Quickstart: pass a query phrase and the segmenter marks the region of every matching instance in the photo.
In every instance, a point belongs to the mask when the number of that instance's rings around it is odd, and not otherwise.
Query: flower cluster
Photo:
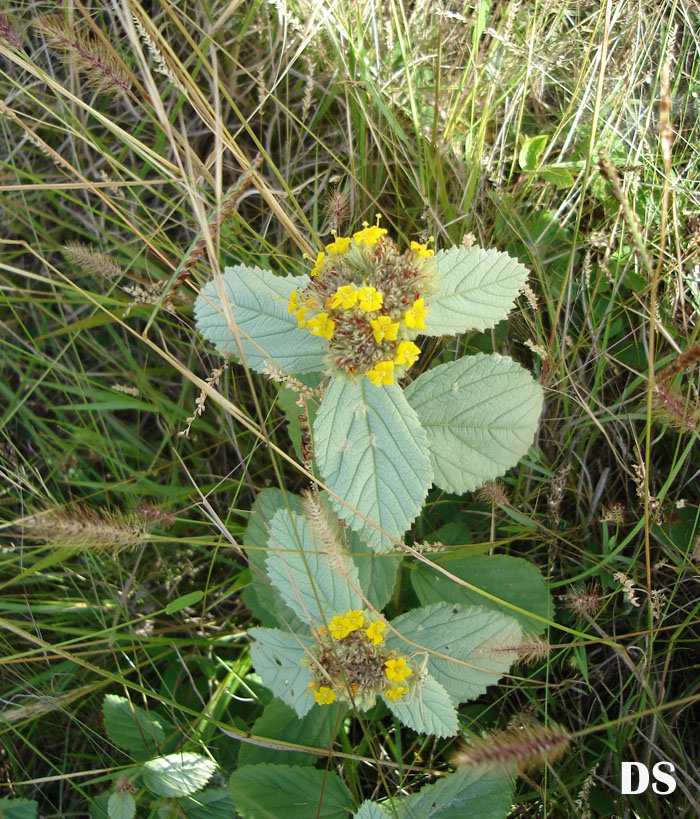
[[[425,244],[411,242],[410,249],[403,252],[387,235],[387,229],[366,225],[350,237],[337,237],[318,254],[311,272],[311,279],[305,290],[291,292],[288,311],[296,317],[299,327],[328,341],[328,362],[331,368],[350,374],[366,375],[376,386],[391,384],[416,362],[421,350],[413,341],[425,325],[428,310],[426,303],[434,270],[433,250]]]
[[[369,622],[364,612],[359,610],[349,610],[344,615],[336,614],[327,625],[316,630],[319,648],[317,656],[307,662],[314,679],[309,683],[309,690],[314,692],[314,699],[318,705],[332,704],[336,699],[352,703],[364,710],[373,706],[379,693],[394,703],[409,694],[409,686],[404,684],[414,673],[406,658],[386,648],[384,635],[385,623],[380,620]]]

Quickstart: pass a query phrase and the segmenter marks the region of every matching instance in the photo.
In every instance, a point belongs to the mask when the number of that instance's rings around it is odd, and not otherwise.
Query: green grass
[[[508,251],[531,268],[531,293],[495,331],[425,344],[424,367],[475,350],[506,352],[528,368],[545,388],[545,408],[532,453],[503,479],[505,498],[432,495],[414,530],[416,543],[455,523],[461,543],[524,557],[545,573],[558,608],[546,634],[553,650],[462,710],[472,731],[493,730],[524,714],[563,726],[575,739],[565,759],[518,780],[512,816],[695,816],[700,810],[697,730],[700,532],[697,360],[667,377],[663,370],[698,343],[700,292],[691,280],[700,242],[698,119],[700,14],[687,3],[431,3],[211,3],[130,4],[154,41],[152,54],[129,22],[99,3],[91,11],[67,2],[59,12],[83,39],[50,36],[41,5],[20,1],[0,23],[1,256],[0,507],[4,548],[0,556],[1,795],[38,799],[42,816],[82,816],[128,762],[99,725],[104,694],[118,694],[166,716],[188,747],[216,759],[224,778],[234,770],[239,746],[222,728],[250,729],[267,695],[250,675],[246,628],[254,623],[240,597],[251,576],[239,544],[256,491],[276,484],[299,492],[308,480],[284,455],[292,452],[273,384],[233,364],[221,374],[185,437],[204,380],[222,365],[193,330],[192,301],[215,267],[236,261],[294,273],[308,268],[303,256],[329,240],[326,196],[336,187],[349,193],[352,229],[382,213],[384,225],[404,242],[433,234],[438,248],[460,243],[470,233],[479,245]],[[448,766],[452,745],[396,732],[390,722],[340,725],[335,747],[357,758],[375,753],[422,768],[385,770],[347,760],[345,777],[357,799],[411,792]],[[619,795],[620,761],[673,761],[680,785],[672,797]],[[218,232],[209,226],[222,199],[259,152],[261,169]],[[106,278],[103,259],[78,267],[61,248],[75,240],[109,256],[124,274]],[[164,297],[201,232],[210,240],[177,295]],[[518,161],[524,142],[542,134],[546,146],[527,170]],[[197,604],[168,615],[167,604],[193,590],[205,593]],[[600,151],[613,164],[621,193],[599,173]],[[671,153],[662,147],[663,103],[670,107]],[[410,602],[409,561],[394,606]],[[629,603],[616,572],[633,582],[637,606]],[[591,607],[581,612],[580,590],[585,582]]]

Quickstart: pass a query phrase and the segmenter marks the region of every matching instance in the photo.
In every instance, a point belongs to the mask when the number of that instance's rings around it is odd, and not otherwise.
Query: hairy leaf
[[[520,262],[503,252],[478,248],[453,247],[439,252],[434,256],[437,267],[436,282],[437,292],[428,298],[428,312],[424,334],[430,336],[452,335],[473,330],[482,331],[493,327],[500,321],[506,318],[513,306],[517,296],[527,282],[528,270]]]
[[[308,637],[275,629],[253,628],[248,632],[254,641],[250,647],[250,653],[254,668],[265,684],[274,695],[293,708],[299,717],[303,717],[314,704],[314,699],[308,695],[308,684],[312,678],[307,668],[300,664],[313,644]]]
[[[262,372],[267,361],[289,374],[312,372],[322,370],[326,344],[321,339],[298,327],[296,318],[288,313],[289,295],[296,289],[303,289],[308,282],[308,277],[280,277],[267,270],[237,265],[225,269],[222,279],[224,289],[239,336],[240,343],[247,365],[258,372]],[[240,357],[240,352],[217,290],[216,281],[210,281],[202,290],[195,303],[195,316],[198,330],[208,341],[212,342],[221,353]]]
[[[357,569],[348,555],[342,552],[339,544],[328,546],[314,527],[301,515],[281,509],[273,517],[270,528],[269,553],[266,563],[268,576],[286,604],[311,626],[318,626],[338,613],[343,613],[349,609],[362,609],[364,604],[356,589],[360,586]]]
[[[524,456],[532,444],[542,406],[542,390],[529,373],[509,358],[494,354],[478,354],[438,366],[424,373],[406,388],[405,395],[427,433],[436,484],[449,492],[460,493],[477,488],[485,482],[503,474]]]
[[[383,698],[388,707],[401,722],[416,732],[441,737],[454,736],[458,730],[457,712],[447,691],[434,677],[428,675],[412,686],[411,693],[396,702]]]
[[[337,513],[377,551],[387,551],[393,546],[389,536],[400,539],[420,510],[432,480],[432,472],[427,451],[427,439],[415,413],[408,405],[400,388],[396,385],[376,387],[365,378],[358,382],[344,378],[334,378],[328,388],[314,424],[315,457],[321,474],[331,492],[337,494],[344,503],[332,497],[331,501]]]
[[[466,608],[449,603],[437,603],[432,605],[412,610],[391,621],[392,631],[387,637],[387,645],[404,653],[416,652],[415,643],[431,650],[425,654],[428,672],[446,689],[454,704],[474,699],[484,693],[489,685],[495,684],[517,659],[517,648],[522,642],[521,626],[512,618],[491,610],[475,607]],[[400,638],[404,636],[409,643]]]

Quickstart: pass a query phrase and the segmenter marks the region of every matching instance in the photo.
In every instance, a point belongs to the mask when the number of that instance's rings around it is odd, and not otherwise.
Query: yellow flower
[[[331,308],[336,308],[341,307],[344,309],[350,309],[355,306],[358,300],[359,291],[352,288],[352,285],[346,285],[338,288],[328,303]]]
[[[332,254],[337,253],[344,253],[347,249],[351,241],[351,237],[335,237],[335,241],[325,246],[327,251]]]
[[[382,293],[378,291],[372,286],[365,286],[358,290],[359,307],[366,312],[373,312],[380,309],[383,304],[383,298]]]
[[[383,642],[384,640],[383,632],[386,626],[384,622],[380,621],[374,621],[366,630],[366,636],[373,642],[375,646]]]
[[[393,382],[394,361],[381,361],[375,365],[372,369],[368,370],[365,374],[375,386],[387,385],[391,385]]]
[[[370,324],[373,329],[374,340],[378,343],[385,339],[391,341],[396,340],[398,331],[400,326],[400,322],[392,322],[389,316],[381,316],[376,319],[370,320]]]
[[[328,313],[319,313],[318,315],[311,319],[305,324],[311,334],[328,339],[333,337],[335,329],[335,322],[331,319],[329,317]]]
[[[294,314],[297,319],[299,329],[300,328],[304,327],[305,323],[305,316],[307,311],[307,307],[300,307]]]
[[[403,697],[407,694],[409,690],[407,686],[400,685],[396,685],[389,689],[385,692],[387,699],[395,701]],[[313,696],[317,697],[317,693]]]
[[[299,305],[298,304],[298,299],[299,295],[297,291],[292,291],[289,297],[289,301],[288,312],[290,314],[297,310]]]
[[[411,341],[404,340],[399,343],[396,352],[395,363],[398,365],[412,366],[418,358],[421,352],[419,347]]]
[[[391,659],[385,662],[385,672],[388,679],[393,681],[400,682],[402,681],[412,674],[412,670],[408,667],[404,658],[400,657],[399,659]]]
[[[322,705],[331,705],[336,699],[336,693],[327,686],[321,686],[318,691],[314,691],[314,698],[317,704]]]
[[[422,244],[414,241],[410,242],[410,248],[417,256],[426,258],[434,255],[434,250],[427,248],[427,243]]]
[[[361,231],[354,233],[352,238],[359,244],[363,243],[367,245],[371,245],[376,244],[380,237],[388,233],[386,228],[380,228],[376,225],[368,226],[364,222],[365,226]]]
[[[325,252],[319,252],[317,255],[314,266],[310,274],[312,277],[317,276],[320,271],[323,261],[325,257]]]
[[[347,625],[348,633],[358,630],[364,625],[364,616],[361,610],[349,610],[346,614],[344,619]]]
[[[338,640],[345,638],[350,632],[349,624],[346,616],[336,614],[329,624],[328,629],[333,638]]]
[[[412,307],[405,313],[404,320],[406,326],[412,329],[425,329],[425,319],[429,311],[424,306],[424,298],[419,298],[414,303]]]

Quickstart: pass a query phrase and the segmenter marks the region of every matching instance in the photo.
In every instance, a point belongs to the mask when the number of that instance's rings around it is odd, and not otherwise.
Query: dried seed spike
[[[548,764],[552,764],[562,757],[570,745],[570,735],[554,723],[544,726],[529,721],[523,725],[494,733],[481,738],[475,738],[454,753],[452,761],[455,766],[485,767],[489,769],[501,767],[518,772],[522,772]]]
[[[75,68],[85,73],[87,83],[102,91],[106,91],[116,87],[127,93],[131,87],[131,81],[124,65],[120,63],[105,45],[90,35],[75,30],[66,24],[59,15],[50,15],[37,19],[34,24],[42,34],[49,48],[64,51],[68,59],[74,64]]]
[[[302,507],[304,516],[323,545],[331,568],[339,575],[347,578],[350,559],[344,547],[344,536],[336,520],[318,497],[317,493],[312,490],[303,493]]]
[[[324,206],[328,216],[327,229],[324,233],[341,233],[342,226],[347,221],[350,214],[350,195],[348,191],[341,191],[338,186],[334,186],[325,196]]]
[[[138,513],[130,515],[117,512],[98,510],[85,506],[76,505],[69,508],[59,507],[38,512],[22,520],[23,534],[26,539],[38,542],[42,541],[53,548],[66,548],[114,555],[122,551],[132,550],[147,539],[149,533],[157,521]]]
[[[695,344],[690,347],[673,361],[658,374],[656,378],[656,384],[660,385],[667,381],[682,371],[691,367],[700,360],[700,345]]]
[[[84,272],[97,276],[101,276],[108,280],[117,280],[123,277],[124,273],[119,264],[109,255],[100,251],[93,245],[71,241],[62,246],[62,251],[65,258]]]

